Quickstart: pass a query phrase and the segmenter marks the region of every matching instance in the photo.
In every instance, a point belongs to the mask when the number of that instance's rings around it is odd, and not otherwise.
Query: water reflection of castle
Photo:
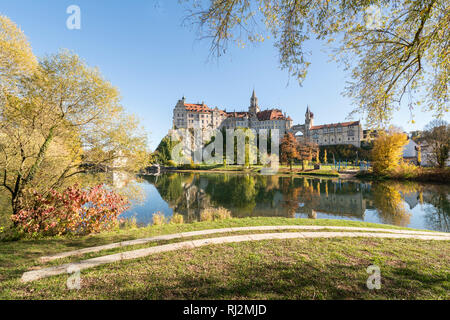
[[[185,221],[197,220],[204,209],[222,207],[230,211],[233,217],[269,216],[284,217],[336,218],[340,217],[361,220],[367,220],[401,226],[410,226],[412,213],[418,210],[422,225],[417,225],[418,219],[415,219],[415,226],[435,230],[450,231],[450,185],[441,185],[392,182],[392,181],[368,183],[336,179],[317,179],[294,176],[289,177],[233,174],[166,173],[158,177],[145,177],[155,187],[162,199],[173,211],[185,216]]]
[[[258,176],[221,175],[203,176],[194,174],[190,175],[173,174],[175,175],[158,177],[159,181],[154,183],[163,198],[175,212],[185,215],[189,220],[198,217],[203,209],[221,206],[231,211],[232,215],[236,217],[255,216],[271,216],[294,217],[296,213],[303,213],[313,218],[317,212],[331,215],[352,217],[363,220],[366,209],[372,207],[371,202],[367,195],[371,188],[369,184],[350,182],[343,183],[338,180],[293,178]]]
[[[328,195],[322,194],[320,195],[318,204],[314,207],[315,211],[336,215],[342,216],[346,216],[363,217],[367,207],[366,203],[367,199],[364,199],[362,192],[358,192],[353,194],[337,194],[333,193]]]
[[[363,220],[367,208],[372,208],[372,200],[368,198],[368,194],[370,191],[370,184],[351,182],[343,182],[340,180],[327,180],[317,182],[316,193],[315,198],[308,203],[308,200],[301,206],[299,212],[306,214],[311,218],[316,218],[318,213],[324,213],[329,215],[351,217],[357,218]]]

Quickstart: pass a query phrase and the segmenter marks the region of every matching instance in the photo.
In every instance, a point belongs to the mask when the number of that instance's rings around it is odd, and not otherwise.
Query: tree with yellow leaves
[[[101,75],[98,69],[90,67],[75,54],[65,51],[39,59],[35,58],[25,37],[18,27],[8,18],[0,16],[0,184],[1,191],[5,190],[10,193],[13,214],[19,213],[25,197],[26,190],[31,189],[41,192],[64,187],[64,184],[73,183],[74,177],[93,169],[112,167],[119,167],[125,169],[137,169],[143,166],[146,158],[146,137],[139,125],[137,119],[125,113],[120,103],[119,91]]]
[[[331,55],[348,70],[348,74],[352,78],[345,90],[345,94],[353,98],[355,103],[355,112],[365,115],[368,126],[380,128],[387,124],[406,96],[408,96],[410,109],[416,110],[425,105],[422,110],[432,112],[435,116],[443,118],[448,111],[449,99],[448,91],[449,73],[448,45],[450,40],[450,8],[448,0],[370,0],[355,1],[335,0],[228,0],[212,1],[182,0],[190,3],[191,11],[188,17],[195,24],[199,26],[200,37],[211,41],[211,52],[218,57],[226,53],[230,41],[241,45],[245,42],[261,42],[272,37],[279,54],[279,62],[282,68],[286,70],[301,83],[306,78],[308,69],[311,63],[308,59],[308,39],[319,39],[326,43],[335,43]]]
[[[392,127],[386,132],[382,131],[374,142],[374,145],[371,153],[373,164],[373,171],[378,174],[385,174],[399,166],[403,156],[403,150],[404,146],[408,143],[408,139],[406,134],[401,132],[397,129]]]
[[[5,16],[0,15],[0,84],[3,90],[9,85],[13,85],[18,76],[29,75],[36,70],[38,63],[24,34],[20,28],[13,22]]]

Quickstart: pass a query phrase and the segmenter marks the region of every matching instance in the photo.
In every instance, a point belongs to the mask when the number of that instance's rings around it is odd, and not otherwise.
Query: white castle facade
[[[321,146],[326,145],[353,145],[356,147],[360,147],[364,137],[362,127],[359,121],[343,122],[320,125],[314,125],[314,115],[308,107],[305,116],[305,124],[301,125],[296,125],[291,128],[291,131],[296,132],[300,132],[303,134],[302,138],[307,139]]]
[[[292,126],[292,119],[285,114],[279,109],[269,109],[261,111],[254,90],[253,92],[248,111],[240,112],[227,112],[216,107],[213,109],[204,104],[194,104],[186,103],[184,97],[178,101],[173,112],[173,124],[174,128],[190,128],[215,129],[220,129],[224,128],[228,129],[237,128],[251,128],[257,131],[261,129],[278,129],[282,137]]]
[[[349,144],[360,147],[363,136],[363,132],[362,127],[359,121],[320,125],[314,125],[314,114],[310,111],[308,106],[305,116],[305,124],[301,125],[293,125],[293,120],[279,109],[268,109],[261,111],[258,103],[258,99],[253,91],[250,101],[249,111],[231,112],[217,108],[211,108],[203,103],[199,104],[186,103],[185,97],[178,101],[173,111],[173,128],[181,128],[190,129],[199,128],[211,132],[215,129],[251,128],[257,131],[261,129],[278,129],[281,139],[287,131],[296,134],[298,140],[302,140],[307,139],[319,145],[330,145]]]

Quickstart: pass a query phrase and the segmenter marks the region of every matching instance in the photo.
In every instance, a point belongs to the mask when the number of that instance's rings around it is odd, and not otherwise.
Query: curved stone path
[[[145,239],[132,240],[135,241],[153,241],[151,239],[178,235],[178,238],[183,237],[223,232],[230,232],[225,230],[233,229],[231,232],[236,231],[274,230],[273,227],[279,230],[286,229],[315,229],[319,228],[326,229],[347,229],[351,228],[354,231],[368,231],[364,229],[370,229],[370,231],[384,231],[389,230],[390,233],[382,232],[299,232],[271,233],[229,236],[187,241],[140,249],[103,256],[72,263],[26,272],[23,275],[21,279],[24,283],[52,276],[79,271],[105,264],[126,260],[141,258],[154,254],[182,249],[191,249],[214,244],[233,243],[247,241],[256,241],[278,239],[289,239],[300,238],[304,239],[313,238],[363,237],[378,238],[410,239],[427,240],[443,240],[450,241],[450,234],[442,233],[403,230],[370,228],[323,226],[267,226],[265,227],[250,227],[204,230],[184,233],[173,235],[161,236]],[[94,247],[97,249],[101,247]]]
[[[126,241],[104,245],[75,250],[42,257],[40,259],[41,262],[46,262],[67,257],[117,248],[127,246],[146,244],[150,242],[176,239],[221,233],[228,233],[246,231],[263,231],[286,230],[334,230],[357,231],[362,231],[379,232],[401,234],[429,235],[450,236],[450,233],[409,230],[380,228],[333,226],[319,226],[297,225],[289,225],[285,226],[262,226],[240,227],[202,230],[164,235]]]

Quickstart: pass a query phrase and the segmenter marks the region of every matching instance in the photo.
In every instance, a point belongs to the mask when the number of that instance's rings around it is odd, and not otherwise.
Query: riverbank
[[[374,174],[371,170],[357,170],[357,167],[345,168],[339,171],[332,166],[324,166],[320,169],[314,169],[310,168],[302,170],[301,166],[294,166],[292,170],[286,166],[282,166],[272,175],[276,176],[297,175],[303,176],[339,178],[346,180],[356,180],[354,179],[369,181],[391,180],[402,181],[432,182],[443,183],[450,183],[450,168],[438,169],[440,168],[417,168],[412,171],[403,171],[399,170],[385,175]],[[211,166],[202,165],[194,168],[172,168],[166,172],[219,173],[236,173],[259,174],[261,173],[262,166],[252,166],[248,168],[241,166],[225,166],[221,165]]]
[[[357,173],[354,177],[362,180],[375,181],[386,180],[407,181],[426,182],[441,183],[450,184],[450,168],[416,168],[415,170],[409,171],[404,171],[400,170],[389,173],[384,175],[376,174],[371,171],[361,171]]]
[[[379,299],[414,299],[418,298],[449,299],[448,269],[450,253],[450,241],[429,241],[410,239],[345,238],[333,239],[291,239],[209,245],[205,247],[156,254],[148,257],[104,265],[81,272],[81,290],[68,290],[66,286],[68,275],[58,276],[23,284],[19,278],[27,271],[102,255],[188,240],[194,240],[199,237],[185,237],[179,240],[158,241],[153,243],[106,250],[101,253],[91,253],[46,263],[38,261],[41,256],[121,241],[181,232],[232,227],[289,225],[355,227],[372,227],[382,231],[387,229],[408,230],[413,229],[353,221],[320,219],[316,220],[277,218],[245,218],[177,225],[152,226],[118,231],[78,238],[56,238],[0,243],[0,299],[257,299]],[[365,268],[372,264],[379,265],[382,273],[382,290],[368,290],[365,285],[368,275]],[[231,235],[226,232],[212,237]],[[232,235],[243,234],[235,231]]]
[[[172,168],[169,170],[164,171],[167,172],[186,172],[209,173],[238,173],[257,174],[261,174],[262,166],[252,166],[247,168],[243,166],[239,166],[233,165],[234,166],[213,165],[209,166],[205,165],[201,165],[196,167],[176,168]],[[292,170],[286,166],[280,166],[272,175],[276,176],[295,175],[313,176],[324,177],[340,177],[340,175],[350,178],[357,172],[355,171],[352,175],[348,172],[340,174],[337,170],[334,169],[329,166],[319,169],[308,168],[303,171],[301,166],[293,166]]]

